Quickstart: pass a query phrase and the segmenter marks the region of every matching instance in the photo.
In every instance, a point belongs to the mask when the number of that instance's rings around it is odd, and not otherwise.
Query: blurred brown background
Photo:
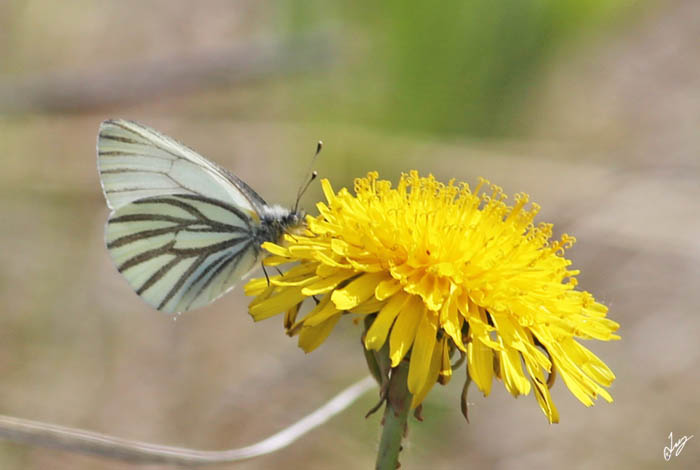
[[[666,463],[661,455],[669,436],[700,435],[700,314],[700,157],[700,1],[551,0],[532,2],[446,1],[438,8],[428,2],[215,1],[91,2],[84,1],[0,0],[0,413],[89,429],[132,439],[206,449],[222,449],[249,444],[290,424],[366,373],[358,342],[359,328],[344,321],[321,348],[307,356],[283,333],[280,317],[255,325],[246,312],[248,301],[239,288],[206,309],[173,320],[148,309],[112,266],[102,240],[107,214],[95,168],[95,140],[98,123],[109,116],[139,120],[173,136],[235,172],[271,202],[291,203],[318,138],[326,142],[317,170],[338,188],[372,169],[394,182],[402,171],[413,169],[470,182],[483,175],[512,193],[526,190],[543,208],[540,218],[580,240],[568,254],[582,271],[579,285],[610,306],[610,317],[621,323],[622,342],[586,344],[618,374],[611,391],[616,402],[585,409],[559,381],[552,390],[562,423],[549,426],[532,396],[512,400],[499,382],[486,400],[472,388],[471,425],[464,422],[457,407],[462,371],[449,386],[434,390],[426,401],[423,424],[413,422],[402,468],[623,468],[700,468],[700,437],[690,440],[681,455]],[[376,398],[370,394],[340,416],[275,455],[240,464],[236,468],[372,468],[378,440],[378,416],[362,418]],[[134,465],[2,442],[0,446],[1,469],[128,469]],[[303,200],[309,210],[321,196],[317,184]]]

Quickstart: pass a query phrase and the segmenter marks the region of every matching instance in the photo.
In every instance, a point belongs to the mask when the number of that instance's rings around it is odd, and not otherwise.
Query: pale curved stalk
[[[153,444],[123,439],[103,434],[41,422],[0,415],[0,438],[36,446],[46,447],[116,459],[144,463],[165,463],[179,466],[226,463],[250,459],[274,452],[292,443],[304,434],[326,422],[332,417],[348,407],[367,391],[377,385],[375,380],[368,376],[345,389],[321,407],[285,429],[257,443],[242,448],[219,451],[205,451]]]

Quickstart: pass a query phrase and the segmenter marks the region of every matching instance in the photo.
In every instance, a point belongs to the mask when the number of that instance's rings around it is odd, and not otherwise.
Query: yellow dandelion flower
[[[615,380],[611,369],[575,339],[619,340],[614,333],[619,325],[606,317],[607,307],[597,302],[589,292],[575,290],[577,270],[569,269],[571,262],[564,257],[564,251],[574,243],[574,238],[564,234],[559,241],[552,241],[552,224],[532,224],[540,206],[529,205],[527,194],[516,194],[514,205],[507,205],[502,189],[483,180],[472,190],[467,184],[439,183],[433,176],[421,177],[415,171],[402,176],[396,188],[373,172],[355,181],[354,195],[344,188],[336,193],[327,180],[321,181],[327,203],[318,203],[319,216],[308,216],[304,233],[286,237],[282,245],[267,243],[262,246],[270,253],[265,265],[297,264],[279,276],[250,280],[245,292],[256,297],[250,305],[250,313],[257,321],[285,311],[284,325],[290,335],[299,335],[299,346],[308,352],[322,344],[343,314],[370,315],[364,341],[365,348],[378,351],[387,343],[392,368],[409,360],[407,383],[415,409],[436,382],[446,384],[452,374],[451,358],[458,353],[466,357],[468,376],[486,396],[496,376],[513,396],[526,395],[532,390],[550,422],[558,422],[558,414],[548,390],[555,368],[573,394],[588,407],[597,396],[613,401],[606,388]],[[303,318],[298,318],[302,302],[311,296],[317,303]]]

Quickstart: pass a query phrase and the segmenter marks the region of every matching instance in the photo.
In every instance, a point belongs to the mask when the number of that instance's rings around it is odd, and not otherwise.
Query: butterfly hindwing
[[[138,199],[119,207],[111,214],[106,227],[106,244],[115,264],[137,294],[156,309],[171,313],[181,312],[205,305],[228,291],[255,265],[259,251],[254,238],[254,228],[257,220],[240,208],[216,199],[196,194],[169,194]]]

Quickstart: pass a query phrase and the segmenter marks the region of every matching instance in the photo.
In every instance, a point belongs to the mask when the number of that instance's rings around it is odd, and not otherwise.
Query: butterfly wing
[[[240,179],[182,144],[146,126],[121,119],[104,121],[100,127],[97,144],[98,166],[104,194],[109,208],[114,210],[138,199],[162,195],[179,194],[193,194],[216,199],[250,212],[260,214],[266,204],[259,195]]]
[[[105,233],[107,247],[117,267],[138,295],[155,308],[170,313],[182,312],[205,305],[227,292],[256,264],[259,252],[254,231],[260,223],[259,215],[266,206],[264,200],[238,178],[186,147],[146,126],[123,120],[113,120],[102,123],[98,139],[98,163],[104,194],[111,210]]]

